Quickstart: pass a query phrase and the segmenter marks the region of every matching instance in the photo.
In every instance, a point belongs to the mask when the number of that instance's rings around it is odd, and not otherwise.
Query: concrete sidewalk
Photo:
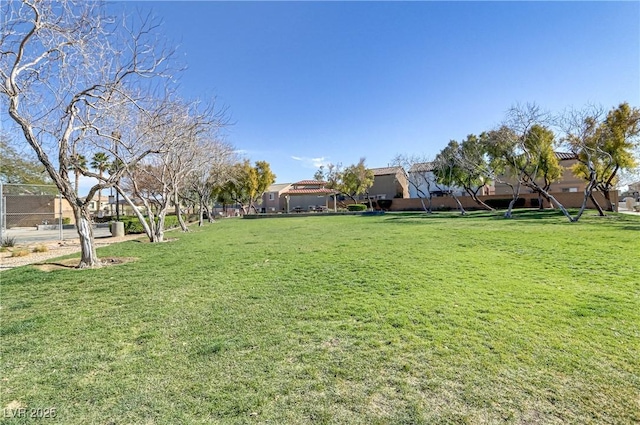
[[[39,230],[34,227],[24,227],[22,228],[13,228],[4,230],[2,233],[2,238],[15,238],[17,244],[29,244],[40,242],[78,239],[78,234],[75,228],[71,229],[63,229],[61,239],[59,230]],[[94,235],[97,238],[110,237],[111,235],[109,227],[104,225],[96,226],[94,225],[93,229]]]

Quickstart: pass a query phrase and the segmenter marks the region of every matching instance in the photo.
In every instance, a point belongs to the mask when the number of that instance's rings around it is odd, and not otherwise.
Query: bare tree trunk
[[[201,227],[203,226],[204,222],[204,210],[205,206],[203,201],[201,197],[199,199],[199,209],[198,226]]]
[[[604,196],[607,203],[607,211],[613,212],[615,211],[614,206],[611,200],[611,196],[610,191],[609,189],[603,189],[602,192]]]
[[[457,204],[459,210],[462,216],[466,214],[466,212],[464,208],[456,195],[453,194],[453,192],[450,192],[450,194],[454,199]]]
[[[76,222],[76,226],[81,247],[81,259],[78,268],[92,268],[99,267],[102,265],[97,256],[95,248],[93,232],[91,223],[90,214],[86,206],[80,206],[71,204],[72,206]]]
[[[576,222],[580,219],[586,208],[587,203],[588,199],[592,198],[592,192],[595,185],[592,179],[587,185],[585,188],[584,193],[583,201],[580,209],[577,215],[571,221]],[[593,178],[593,174],[592,172],[592,176]]]
[[[428,206],[426,205],[425,204],[424,200],[425,198],[420,197],[420,200],[424,211],[430,214],[432,213],[431,204],[431,199],[429,198]]]
[[[494,211],[495,209],[488,205],[477,197],[477,191],[475,192],[469,188],[465,186],[465,190],[470,196],[473,200],[484,208],[490,211]]]
[[[145,233],[151,242],[154,242],[154,238],[152,229],[143,214],[138,207],[137,207],[129,196],[117,186],[115,186],[116,189],[121,196],[122,196],[132,209],[139,220],[144,229]]]
[[[511,201],[510,202],[507,210],[504,215],[504,218],[512,218],[512,211],[518,198],[519,198],[521,186],[521,178],[520,178],[517,183],[515,187],[516,188],[512,188],[513,192],[513,196]]]
[[[589,194],[589,198],[594,204],[597,210],[598,210],[599,216],[603,217],[605,215],[604,211],[595,198],[593,194],[593,192],[592,190]]]
[[[189,232],[189,229],[186,224],[183,218],[181,213],[179,197],[177,192],[175,192],[173,198],[174,198],[175,212],[176,215],[180,226],[182,231],[185,232]]]

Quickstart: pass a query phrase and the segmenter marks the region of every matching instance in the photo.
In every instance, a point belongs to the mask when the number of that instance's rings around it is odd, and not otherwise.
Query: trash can
[[[110,228],[111,236],[114,237],[120,237],[125,235],[124,227],[124,223],[122,222],[111,222]]]

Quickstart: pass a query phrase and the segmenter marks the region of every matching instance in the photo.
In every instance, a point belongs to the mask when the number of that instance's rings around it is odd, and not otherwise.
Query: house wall
[[[284,204],[284,200],[280,198],[280,192],[266,192],[263,196],[263,203],[259,207],[264,208],[266,212],[281,211],[285,208]],[[271,195],[273,199],[269,199]]]
[[[393,199],[398,194],[403,197],[409,197],[408,183],[406,178],[401,172],[394,175],[378,175],[374,177],[374,182],[369,191],[370,197],[375,197],[379,195],[384,195],[385,199]]]

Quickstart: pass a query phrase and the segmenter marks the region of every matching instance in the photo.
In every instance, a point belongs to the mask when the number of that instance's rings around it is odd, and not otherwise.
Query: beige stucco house
[[[369,190],[369,195],[371,199],[382,199],[405,198],[409,198],[409,184],[405,170],[401,166],[391,167],[374,168],[370,169],[374,175],[374,181]]]

